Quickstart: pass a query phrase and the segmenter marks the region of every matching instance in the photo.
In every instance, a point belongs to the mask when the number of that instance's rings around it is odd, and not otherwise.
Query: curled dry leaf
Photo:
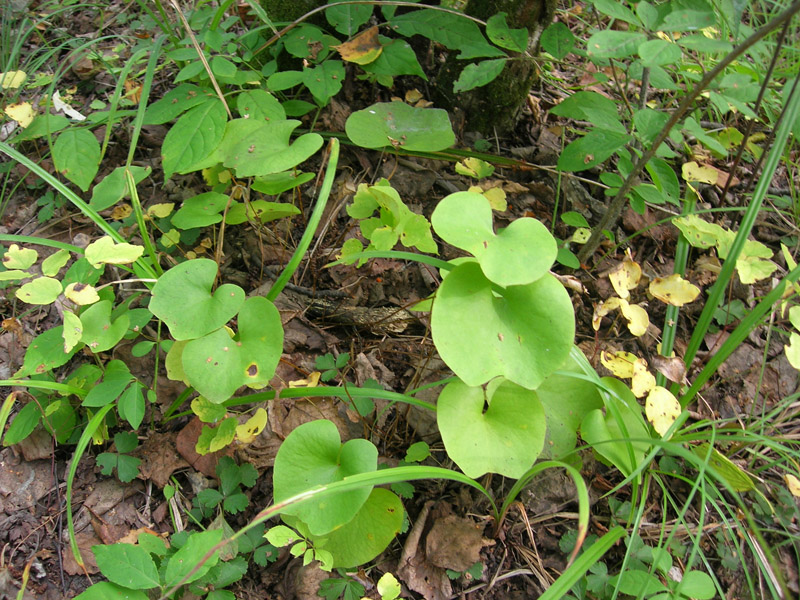
[[[673,274],[664,278],[656,278],[649,284],[649,290],[652,295],[663,302],[675,306],[682,306],[692,301],[699,295],[700,291],[696,286],[685,280],[678,274]]]
[[[653,359],[653,365],[656,370],[662,374],[669,380],[678,383],[683,383],[686,376],[686,368],[683,361],[677,357],[671,357],[655,356]]]
[[[645,412],[648,420],[656,431],[663,436],[681,413],[681,408],[679,403],[673,394],[665,388],[660,386],[655,386],[648,395],[645,405]]]

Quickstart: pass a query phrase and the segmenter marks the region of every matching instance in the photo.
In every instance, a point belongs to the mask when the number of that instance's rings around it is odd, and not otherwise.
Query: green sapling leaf
[[[508,59],[493,59],[470,64],[465,67],[454,84],[453,91],[458,94],[479,87],[485,86],[499,76],[505,65]]]
[[[162,145],[162,158],[165,180],[169,179],[174,172],[184,172],[209,155],[218,145],[222,139],[226,128],[227,116],[222,102],[216,98],[207,98],[203,103],[192,108],[180,117],[167,134]]]
[[[368,108],[352,113],[345,123],[346,134],[356,145],[367,148],[401,147],[411,151],[439,151],[451,147],[455,142],[455,137],[446,111],[440,109],[416,108],[402,102],[376,103]]]
[[[136,261],[144,253],[144,247],[126,243],[117,243],[109,236],[104,236],[99,239],[89,244],[85,250],[84,256],[91,266],[96,268],[103,264],[128,264]]]
[[[170,557],[165,572],[164,589],[171,588],[188,575],[187,583],[194,581],[205,575],[210,569],[216,565],[219,559],[219,551],[215,551],[211,557],[197,571],[190,575],[189,574],[215,545],[222,540],[223,531],[219,529],[202,532],[192,532],[186,544]]]
[[[575,37],[567,26],[561,22],[555,22],[548,26],[541,35],[540,42],[542,49],[549,53],[557,60],[563,59],[572,49],[575,43]]]
[[[495,44],[503,48],[519,53],[523,52],[527,49],[528,41],[528,34],[527,29],[510,29],[506,20],[506,13],[501,12],[492,16],[487,20],[486,33],[490,40]]]
[[[97,545],[92,548],[97,564],[104,576],[114,583],[132,589],[151,589],[159,586],[160,582],[157,567],[147,551],[141,547],[130,544],[121,543],[110,545]]]
[[[86,308],[81,314],[80,318],[83,329],[80,340],[89,347],[92,352],[96,354],[108,350],[116,345],[123,337],[128,329],[129,323],[129,317],[127,313],[123,313],[115,320],[111,322],[112,302],[108,300],[102,300]]]
[[[215,192],[207,192],[185,200],[181,208],[176,211],[171,220],[172,225],[180,229],[187,229],[205,227],[223,221],[222,212],[228,204],[229,196]]]

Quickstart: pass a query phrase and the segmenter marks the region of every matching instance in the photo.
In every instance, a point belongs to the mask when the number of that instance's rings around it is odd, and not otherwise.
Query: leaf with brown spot
[[[359,34],[351,40],[339,45],[333,46],[345,61],[352,62],[361,65],[369,64],[377,59],[382,52],[382,46],[379,41],[378,36],[378,27],[374,26]]]

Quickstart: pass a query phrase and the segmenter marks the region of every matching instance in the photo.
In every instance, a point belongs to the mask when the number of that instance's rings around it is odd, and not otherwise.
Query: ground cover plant
[[[287,22],[275,2],[134,3],[124,12],[64,1],[4,6],[0,58],[2,261],[2,461],[15,466],[0,475],[5,517],[1,566],[3,593],[95,598],[402,597],[449,598],[458,593],[553,598],[701,598],[766,595],[782,599],[798,593],[800,465],[796,439],[799,350],[796,171],[800,113],[796,35],[800,4],[594,1],[562,8],[541,32],[519,28],[501,3],[483,21],[470,3],[342,2],[310,7]],[[442,91],[459,99],[486,86],[521,60],[541,73],[511,132],[475,131],[430,100]]]

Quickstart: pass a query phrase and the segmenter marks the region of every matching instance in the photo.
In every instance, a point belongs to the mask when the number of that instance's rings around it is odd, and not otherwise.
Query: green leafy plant
[[[118,479],[123,482],[130,482],[138,475],[141,459],[126,455],[135,449],[138,445],[138,440],[135,433],[120,432],[114,435],[114,442],[117,452],[106,452],[99,454],[96,458],[98,466],[101,466],[101,472],[105,475],[111,475],[114,470],[116,470]]]

